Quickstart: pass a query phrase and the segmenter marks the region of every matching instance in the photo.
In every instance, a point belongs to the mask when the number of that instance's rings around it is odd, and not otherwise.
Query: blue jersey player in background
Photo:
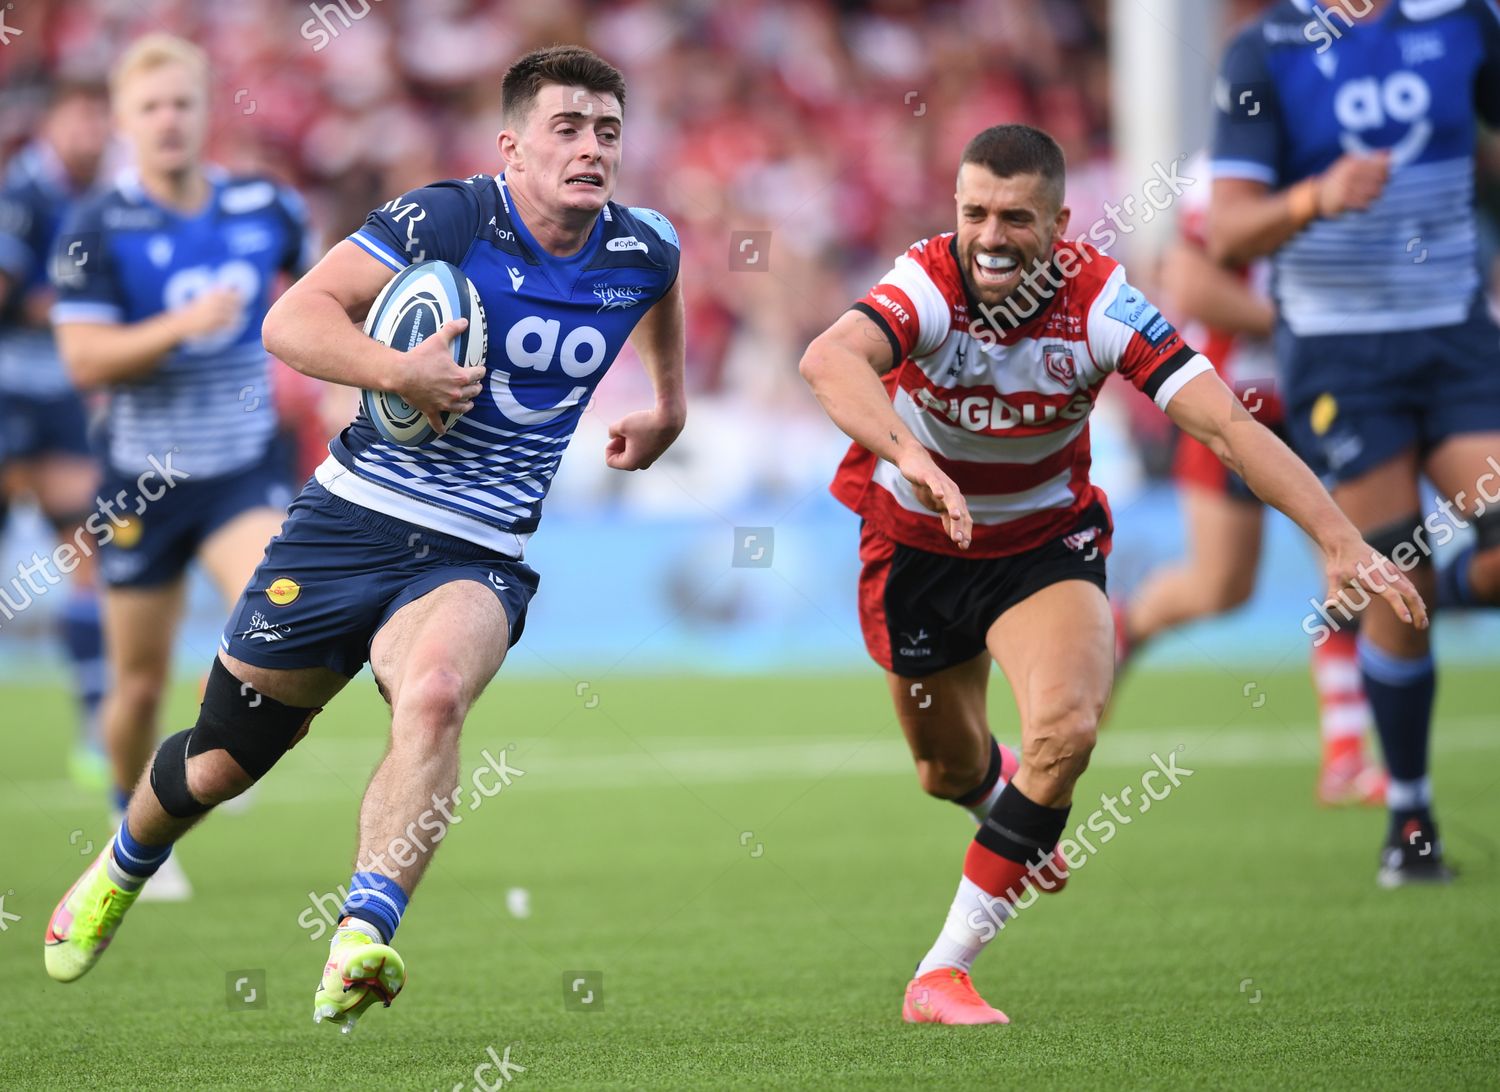
[[[52,89],[35,139],[10,159],[0,191],[0,492],[4,501],[30,496],[63,543],[71,543],[83,528],[96,500],[99,470],[89,444],[86,409],[59,359],[47,315],[54,296],[47,272],[55,238],[70,208],[94,187],[110,134],[107,90],[102,84],[63,82]],[[60,632],[69,659],[81,717],[79,737],[70,758],[70,770],[78,783],[95,788],[109,783],[99,713],[106,678],[93,557],[79,553],[60,615]]]
[[[610,201],[620,163],[624,82],[618,71],[586,49],[558,46],[525,55],[503,81],[502,174],[442,182],[412,191],[376,211],[278,302],[263,327],[267,346],[297,369],[339,384],[392,391],[424,411],[440,432],[444,412],[465,412],[449,432],[413,449],[381,442],[367,420],[358,419],[331,444],[331,456],[301,494],[229,619],[196,726],[164,741],[115,841],[60,903],[46,937],[48,973],[68,982],[92,967],[147,878],[200,815],[262,777],[367,660],[392,711],[389,748],[362,801],[355,869],[314,1004],[314,1018],[348,1027],[377,999],[388,1003],[405,982],[404,966],[389,941],[459,801],[459,737],[467,712],[519,636],[538,577],[521,559],[562,454],[593,389],[629,338],[651,377],[657,404],[614,423],[604,455],[609,466],[626,471],[648,467],[674,441],[685,421],[683,312],[676,233],[662,215]],[[462,319],[407,352],[379,346],[356,326],[386,282],[404,265],[434,258],[456,263],[478,289],[488,322],[488,358],[481,367],[458,367],[447,349]]]
[[[1500,387],[1500,332],[1486,311],[1477,259],[1473,185],[1477,125],[1500,123],[1500,9],[1490,0],[1342,0],[1315,7],[1311,0],[1283,0],[1239,35],[1224,58],[1219,86],[1209,236],[1216,258],[1237,264],[1274,253],[1278,348],[1290,436],[1302,456],[1333,482],[1333,496],[1367,539],[1410,573],[1421,595],[1441,607],[1500,603]],[[1377,602],[1359,620],[1360,665],[1390,774],[1390,823],[1378,878],[1384,886],[1450,879],[1432,815],[1427,753],[1436,676],[1427,631],[1403,625],[1389,608]],[[1450,520],[1473,526],[1474,542],[1442,573],[1433,571],[1429,551],[1455,535]],[[1440,491],[1444,520],[1424,519],[1419,482],[1424,476]],[[1347,625],[1349,612],[1334,608],[1326,620]],[[1306,627],[1313,636],[1331,631],[1322,621]]]
[[[276,426],[270,387],[271,366],[258,332],[278,278],[302,270],[308,241],[299,198],[266,178],[231,176],[200,163],[208,116],[207,62],[195,45],[169,36],[152,34],[137,41],[122,58],[111,82],[116,118],[133,151],[133,170],[77,209],[59,236],[52,266],[58,294],[52,313],[60,352],[77,386],[103,391],[106,407],[102,432],[103,481],[97,518],[110,682],[103,717],[119,809],[123,810],[154,749],[158,711],[184,600],[186,567],[196,558],[229,604],[235,601],[282,517],[291,492],[270,450]],[[175,865],[151,892],[157,898],[187,898],[187,882]]]

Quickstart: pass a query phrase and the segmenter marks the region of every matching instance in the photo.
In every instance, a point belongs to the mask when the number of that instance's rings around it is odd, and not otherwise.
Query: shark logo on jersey
[[[594,284],[593,293],[600,301],[599,311],[630,308],[639,303],[646,290],[643,286],[612,286],[605,284]]]
[[[1446,54],[1446,45],[1441,34],[1431,31],[1423,31],[1398,35],[1398,40],[1402,54],[1403,64],[1411,66],[1442,59]]]
[[[268,643],[283,640],[291,627],[285,624],[274,623],[257,609],[252,615],[247,629],[238,632],[236,636],[252,640],[257,640]]]
[[[1340,140],[1345,151],[1354,154],[1368,154],[1380,149],[1367,143],[1362,135],[1383,129],[1392,124],[1409,125],[1408,132],[1389,149],[1393,167],[1399,167],[1415,160],[1422,154],[1433,134],[1433,124],[1427,115],[1432,102],[1432,92],[1426,81],[1414,72],[1401,69],[1381,80],[1372,76],[1347,81],[1336,92],[1334,103],[1336,117],[1342,129]]]
[[[233,226],[225,232],[226,242],[231,252],[237,255],[246,255],[269,249],[274,242],[270,231],[260,225]]]

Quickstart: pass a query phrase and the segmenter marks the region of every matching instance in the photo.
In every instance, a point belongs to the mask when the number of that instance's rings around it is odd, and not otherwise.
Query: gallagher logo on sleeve
[[[1157,348],[1175,332],[1171,324],[1163,317],[1158,309],[1139,291],[1126,283],[1121,285],[1114,300],[1105,311],[1106,315],[1119,321],[1140,333],[1153,348]]]

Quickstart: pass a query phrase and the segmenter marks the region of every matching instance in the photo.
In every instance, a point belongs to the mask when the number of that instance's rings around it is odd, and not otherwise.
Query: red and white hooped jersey
[[[962,491],[975,521],[972,547],[962,552],[944,533],[939,516],[925,508],[895,466],[855,444],[844,458],[832,486],[833,495],[895,541],[931,552],[973,557],[999,557],[1032,549],[1073,530],[1080,514],[1095,500],[1108,509],[1103,492],[1090,483],[1089,415],[1105,377],[1117,370],[1164,409],[1183,384],[1213,367],[1185,343],[1157,309],[1126,281],[1123,266],[1081,240],[1054,244],[1053,261],[1061,287],[1024,322],[1003,332],[993,329],[971,305],[960,270],[954,233],[949,232],[914,244],[855,306],[887,334],[898,365],[884,378],[897,414]],[[1033,307],[1038,301],[1022,287],[1012,298],[1011,308]]]

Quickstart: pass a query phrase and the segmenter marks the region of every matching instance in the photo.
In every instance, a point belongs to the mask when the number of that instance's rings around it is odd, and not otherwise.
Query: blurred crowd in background
[[[604,383],[554,493],[552,507],[598,503],[620,492],[633,510],[674,510],[759,497],[798,497],[825,484],[843,445],[800,383],[795,366],[803,348],[914,241],[953,226],[952,179],[967,138],[997,121],[1026,121],[1051,131],[1067,152],[1075,230],[1138,187],[1114,176],[1110,151],[1109,0],[844,0],[738,0],[486,2],[482,0],[233,0],[31,0],[9,19],[20,31],[0,51],[0,152],[25,141],[52,79],[103,77],[126,42],[150,29],[174,30],[207,48],[213,60],[212,159],[231,169],[267,171],[302,188],[325,246],[357,227],[370,209],[429,180],[498,170],[499,82],[507,64],[527,49],[556,42],[586,43],[622,68],[629,84],[624,164],[617,199],[663,210],[682,234],[693,419],[664,476],[631,481],[608,473],[591,451],[611,416],[639,403],[650,390],[627,353]],[[1165,468],[1169,429],[1144,401],[1116,383],[1094,423],[1099,480],[1117,490]],[[1112,252],[1132,262],[1132,280],[1150,288],[1152,255],[1132,254],[1128,234]],[[287,397],[303,420],[309,393],[291,377]],[[1234,0],[1228,22],[1254,14],[1262,0]],[[353,401],[336,404],[322,424],[331,429]]]
[[[962,146],[973,133],[1000,120],[1026,120],[1049,129],[1068,151],[1073,204],[1096,208],[1111,194],[1105,0],[1014,0],[936,5],[915,0],[845,3],[773,0],[592,3],[582,0],[488,3],[481,0],[234,0],[32,0],[9,22],[22,31],[0,50],[0,149],[10,152],[26,139],[53,79],[104,77],[127,41],[153,28],[180,33],[206,48],[214,60],[211,159],[233,170],[265,170],[301,188],[325,246],[358,227],[367,212],[407,189],[441,178],[499,170],[500,76],[527,49],[556,42],[586,43],[623,69],[628,82],[624,162],[617,199],[663,210],[681,232],[688,307],[688,373],[696,418],[677,457],[679,490],[728,502],[745,492],[799,491],[827,481],[842,443],[817,413],[795,370],[802,349],[913,241],[952,227],[952,179]],[[647,396],[649,389],[629,358],[621,358],[578,441],[585,450],[608,417]],[[560,476],[554,506],[616,486],[597,459],[578,450]],[[670,509],[686,500],[669,484],[640,482],[636,504]],[[730,250],[733,232],[769,231],[766,253]],[[790,445],[787,429],[805,431],[805,445]]]

